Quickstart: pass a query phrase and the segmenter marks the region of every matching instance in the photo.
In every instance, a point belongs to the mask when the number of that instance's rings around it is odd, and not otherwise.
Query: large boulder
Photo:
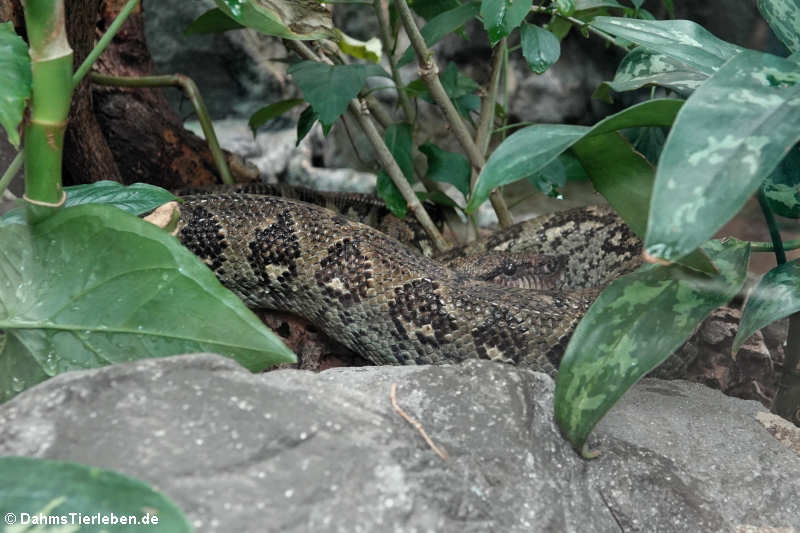
[[[327,531],[743,531],[769,527],[800,531],[800,457],[764,428],[770,417],[759,403],[734,399],[694,383],[646,380],[633,388],[596,430],[592,445],[604,452],[591,462],[580,458],[562,438],[552,419],[553,381],[547,376],[494,363],[473,361],[460,366],[335,368],[318,374],[288,369],[254,376],[230,360],[211,354],[151,360],[59,375],[0,406],[0,454],[69,460],[117,470],[155,485],[176,501],[199,532]],[[449,457],[444,461],[394,409],[389,397],[392,384],[397,384],[397,405],[418,422]],[[792,429],[782,428],[782,439],[792,442]]]

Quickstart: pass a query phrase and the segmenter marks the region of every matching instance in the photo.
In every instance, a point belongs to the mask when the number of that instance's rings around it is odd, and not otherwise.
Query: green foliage
[[[326,126],[330,126],[345,112],[350,101],[357,95],[368,76],[389,76],[379,66],[358,64],[344,65],[333,65],[312,61],[303,61],[291,66],[288,71],[303,92],[304,99],[313,107],[321,123]]]
[[[631,91],[647,86],[661,86],[673,91],[682,96],[687,96],[708,78],[707,74],[691,68],[668,55],[651,51],[646,48],[640,47],[630,52],[620,64],[612,81],[602,83],[595,92],[593,96],[608,102],[612,101],[610,90],[618,92]]]
[[[521,37],[522,53],[532,70],[538,74],[542,74],[560,58],[560,43],[557,37],[550,32],[538,26],[530,24],[523,24],[521,28]]]
[[[67,195],[64,207],[70,207],[90,203],[94,203],[110,205],[134,215],[142,215],[168,202],[177,200],[172,194],[162,188],[143,183],[135,183],[129,186],[125,186],[117,182],[109,181],[101,181],[93,184],[71,186],[63,188]],[[0,223],[26,223],[25,208],[19,207],[9,211],[0,218]]]
[[[254,136],[258,128],[277,117],[283,114],[304,102],[302,99],[289,99],[280,101],[261,108],[252,114],[248,122],[248,124]],[[303,138],[298,134],[298,142]]]
[[[671,57],[697,71],[710,76],[726,61],[743,50],[742,49],[717,38],[696,23],[684,20],[666,21],[650,21],[608,17],[598,17],[590,22],[590,26],[649,49]]]
[[[483,18],[484,27],[487,31],[491,45],[493,46],[499,41],[507,36],[520,25],[531,8],[532,0],[482,0],[480,14]],[[572,4],[572,0],[560,0],[558,4]]]
[[[384,135],[386,145],[409,183],[413,183],[414,179],[412,134],[410,124],[398,123],[388,127]],[[378,196],[383,199],[393,214],[399,218],[403,218],[407,210],[407,202],[384,170],[378,173],[376,191]]]
[[[709,238],[740,209],[800,137],[800,114],[795,110],[800,98],[800,74],[796,63],[775,56],[746,50],[730,60],[690,96],[677,118],[663,151],[653,191],[653,209],[645,243],[649,254],[669,260],[676,260],[690,252]]]
[[[225,12],[217,8],[212,8],[193,21],[183,32],[184,36],[219,33],[245,28],[246,26],[229,17]]]
[[[800,4],[795,0],[758,0],[758,5],[759,9],[771,28],[792,54],[793,53],[800,51]]]
[[[427,46],[431,47],[441,40],[445,36],[459,29],[469,20],[473,18],[478,14],[480,7],[480,2],[468,2],[455,8],[438,14],[429,21],[420,31]],[[413,49],[410,45],[405,51],[398,61],[398,66],[403,66],[410,63],[414,60],[414,53]]]
[[[22,120],[24,112],[31,95],[32,85],[31,67],[26,44],[15,32],[11,22],[0,23],[0,125],[5,129],[10,143],[15,147],[19,148],[20,138],[18,128]]]
[[[749,294],[742,316],[739,329],[735,338],[732,351],[734,355],[753,333],[775,321],[786,317],[800,311],[800,264],[800,259],[779,265],[765,274],[757,285],[753,287]]]
[[[556,382],[555,417],[565,436],[577,449],[583,449],[590,431],[626,390],[647,373],[659,365],[692,334],[697,324],[714,309],[728,302],[740,289],[746,279],[749,256],[749,244],[729,239],[724,243],[713,241],[704,245],[704,250],[709,254],[720,273],[712,278],[675,266],[645,266],[633,273],[616,280],[603,291],[576,329],[562,361]]]
[[[275,0],[272,4],[255,0],[216,0],[217,7],[227,16],[243,26],[251,28],[268,35],[291,39],[311,39],[332,38],[336,37],[330,13],[324,6],[314,0]]]
[[[92,368],[116,362],[192,352],[213,352],[228,355],[255,372],[277,363],[294,361],[292,353],[231,293],[222,287],[211,271],[173,237],[157,227],[111,206],[89,204],[61,209],[38,224],[7,224],[0,227],[0,271],[6,273],[0,287],[0,330],[5,331],[6,341],[0,356],[0,402],[49,376],[70,370]]]
[[[800,218],[800,171],[800,147],[795,145],[774,171],[767,177],[762,186],[768,205],[775,214],[789,218]]]
[[[463,194],[465,198],[469,195],[470,179],[470,166],[466,157],[459,153],[446,151],[433,144],[428,142],[420,146],[419,149],[427,158],[428,168],[427,177],[435,181],[449,183],[455,186],[457,190]]]
[[[14,517],[16,524],[12,525],[6,520],[3,531],[65,531],[85,533],[111,531],[133,533],[145,529],[158,533],[190,533],[192,529],[186,518],[170,499],[141,482],[115,472],[68,462],[22,457],[0,457],[0,514]],[[38,524],[32,521],[40,514],[47,516],[61,516],[68,520],[69,513],[79,513],[86,517],[98,514],[112,520],[112,516],[125,521],[112,524],[84,524],[70,523],[54,525]],[[22,523],[22,513],[27,513],[29,522],[27,526]],[[137,524],[127,524],[129,517],[136,517]]]

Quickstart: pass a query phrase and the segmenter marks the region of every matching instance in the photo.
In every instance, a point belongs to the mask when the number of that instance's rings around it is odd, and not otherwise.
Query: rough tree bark
[[[181,120],[170,108],[161,91],[174,89],[127,89],[92,85],[87,77],[75,91],[65,140],[64,161],[64,184],[77,184],[109,179],[125,183],[148,182],[170,189],[219,183],[219,179],[209,151],[204,141],[182,127]],[[140,76],[153,74],[153,63],[144,38],[142,8],[138,7],[132,14],[95,66],[101,73],[117,76]],[[81,0],[66,2],[68,38],[75,54],[75,67],[79,65],[125,4],[125,0]],[[20,0],[0,0],[0,21],[11,21],[19,33],[24,36],[24,24]],[[243,165],[240,158],[225,152],[236,181],[250,181],[257,178],[257,171]]]

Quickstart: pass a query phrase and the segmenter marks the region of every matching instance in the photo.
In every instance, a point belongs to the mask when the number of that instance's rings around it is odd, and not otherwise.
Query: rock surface
[[[488,362],[472,362],[461,366],[336,369],[317,374],[288,370],[253,376],[230,360],[209,354],[145,361],[62,375],[27,391],[0,407],[0,453],[70,460],[117,470],[144,480],[168,494],[186,512],[197,531],[356,531],[740,531],[772,528],[800,531],[800,457],[773,437],[756,417],[765,412],[758,403],[730,398],[693,383],[646,380],[636,386],[599,426],[591,443],[604,451],[599,460],[584,461],[562,440],[552,420],[552,381],[546,376]],[[388,394],[392,383],[398,383],[398,404],[423,425],[432,439],[449,453],[444,462],[392,408]]]

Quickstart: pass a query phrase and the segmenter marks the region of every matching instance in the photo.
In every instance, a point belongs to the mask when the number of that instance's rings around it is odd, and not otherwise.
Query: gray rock
[[[755,418],[765,410],[755,402],[732,399],[696,384],[647,380],[636,386],[599,426],[593,443],[605,452],[597,461],[583,461],[561,438],[552,418],[552,379],[542,375],[488,362],[436,367],[371,367],[328,370],[319,374],[287,370],[253,376],[231,361],[211,354],[152,360],[64,374],[29,390],[0,407],[0,454],[62,459],[118,470],[153,484],[174,499],[199,531],[366,531],[732,531],[746,526],[800,528],[800,458],[773,438]],[[391,383],[398,383],[398,402],[450,456],[445,462],[437,456],[414,429],[393,410],[389,398]]]

